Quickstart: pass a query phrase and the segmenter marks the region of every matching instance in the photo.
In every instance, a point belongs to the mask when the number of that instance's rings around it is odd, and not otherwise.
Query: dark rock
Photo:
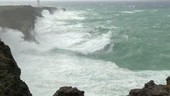
[[[139,94],[141,90],[142,89],[132,89],[129,94],[131,94],[128,96],[139,96]]]
[[[76,88],[68,87],[62,87],[57,91],[56,92],[53,96],[84,96],[84,91],[81,91]]]
[[[170,85],[170,76],[165,80],[167,81],[167,85]]]
[[[155,86],[156,85],[152,79],[150,82],[149,80],[149,82],[145,84],[145,88],[151,88]]]
[[[128,96],[170,96],[170,89],[169,85],[159,85],[155,84],[153,80],[152,80],[147,83],[145,85],[142,89],[133,89],[130,91]],[[165,79],[168,81],[169,81],[169,78]]]
[[[19,67],[17,65],[11,53],[10,48],[1,41],[0,42],[0,96],[32,96],[32,95],[29,90],[27,86],[20,78],[21,71]]]

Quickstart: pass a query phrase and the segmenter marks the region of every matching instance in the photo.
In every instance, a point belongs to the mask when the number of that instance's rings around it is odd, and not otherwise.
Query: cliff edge
[[[24,82],[20,79],[21,71],[19,67],[17,65],[12,55],[11,54],[10,48],[1,41],[0,42],[0,96],[32,96],[32,94],[30,92],[28,87],[27,86],[25,82]]]
[[[24,35],[24,37],[23,38],[28,41],[36,41],[32,31],[34,30],[35,26],[35,24],[34,26],[37,17],[42,17],[41,13],[43,9],[44,10],[48,10],[51,14],[54,13],[55,9],[56,10],[58,9],[54,7],[40,7],[24,6],[0,6],[0,27],[4,28],[8,28],[15,29],[21,31]]]

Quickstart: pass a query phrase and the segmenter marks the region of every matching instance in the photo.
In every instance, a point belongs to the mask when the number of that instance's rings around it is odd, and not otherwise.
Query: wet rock
[[[166,79],[167,85],[170,85],[170,76]]]
[[[145,84],[145,88],[151,88],[155,86],[156,85],[152,79],[150,82],[149,80],[149,82]]]
[[[10,48],[1,41],[0,42],[0,96],[32,96],[32,95],[29,90],[25,82],[23,82],[20,78],[21,71],[19,67],[17,65],[11,53]]]
[[[84,96],[84,91],[81,91],[76,88],[68,87],[62,87],[57,91],[56,92],[53,96]]]
[[[170,77],[169,77],[165,80],[167,80],[167,85],[160,85],[162,84],[159,85],[155,84],[153,80],[152,80],[145,84],[145,86],[141,89],[133,89],[130,91],[128,96],[170,96],[170,88],[169,83]]]
[[[139,94],[141,90],[142,89],[132,89],[129,94],[131,94],[128,96],[139,96]]]

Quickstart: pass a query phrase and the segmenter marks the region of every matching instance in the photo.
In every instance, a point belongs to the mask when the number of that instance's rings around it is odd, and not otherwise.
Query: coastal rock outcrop
[[[0,96],[32,96],[32,95],[29,90],[29,89],[26,84],[25,82],[24,82],[20,79],[21,71],[17,64],[16,63],[11,53],[10,48],[1,41],[0,42]]]
[[[169,77],[166,79],[167,83],[168,84],[164,85],[158,84],[160,85],[155,84],[153,80],[152,80],[145,84],[145,86],[141,89],[133,89],[130,91],[128,96],[170,96],[170,77]]]
[[[56,92],[53,96],[84,96],[84,91],[81,91],[76,88],[68,87],[62,87],[57,91]]]
[[[36,41],[34,36],[34,32],[31,32],[34,30],[35,26],[34,24],[35,24],[37,16],[38,17],[43,17],[41,13],[43,9],[44,10],[48,10],[51,14],[54,13],[55,9],[56,10],[58,9],[54,7],[40,7],[24,6],[0,6],[0,27],[5,28],[9,28],[21,31],[24,35],[24,37],[23,38],[28,41]]]

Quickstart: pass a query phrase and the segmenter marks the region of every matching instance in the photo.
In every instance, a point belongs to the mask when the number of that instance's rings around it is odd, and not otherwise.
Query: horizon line
[[[54,1],[58,2],[56,1],[64,2],[68,2],[66,1],[71,2],[82,2],[86,1],[93,2],[99,2],[97,1],[101,2],[99,1],[109,2],[113,2],[117,1],[115,2],[124,1],[132,1],[136,2],[141,1],[149,1],[147,2],[152,1],[161,1],[159,2],[166,1],[170,1],[168,0],[160,0],[162,1],[158,0],[40,0],[41,2],[48,1],[48,2],[50,1]],[[5,2],[18,1],[24,1],[22,2],[26,1],[29,2],[27,1],[32,1],[30,2],[35,1],[37,0],[7,0],[9,1],[4,0],[0,0],[1,3],[1,1]]]

